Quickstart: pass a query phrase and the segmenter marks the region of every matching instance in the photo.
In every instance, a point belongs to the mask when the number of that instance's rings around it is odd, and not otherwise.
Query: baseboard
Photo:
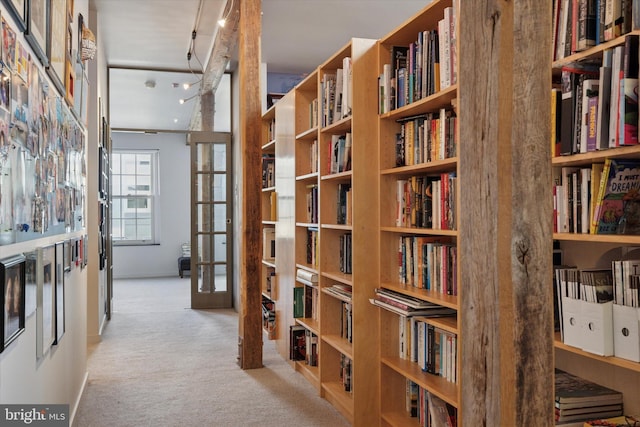
[[[73,408],[70,415],[70,421],[69,425],[71,426],[75,426],[75,419],[80,402],[85,390],[86,386],[88,383],[88,371],[85,371],[85,373],[81,388],[79,393],[74,403]]]

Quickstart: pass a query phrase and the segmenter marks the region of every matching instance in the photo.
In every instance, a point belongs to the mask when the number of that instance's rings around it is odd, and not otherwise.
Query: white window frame
[[[139,150],[129,149],[113,149],[112,154],[112,161],[115,162],[116,155],[123,155],[140,154],[149,155],[151,159],[150,170],[151,168],[151,185],[150,194],[137,196],[128,194],[118,195],[116,190],[112,188],[112,207],[115,200],[122,200],[121,207],[122,209],[125,200],[133,198],[139,198],[150,199],[151,213],[151,239],[128,240],[122,239],[114,233],[115,229],[114,222],[117,219],[121,222],[124,218],[114,218],[115,210],[112,208],[112,241],[114,246],[133,246],[154,245],[159,244],[159,233],[157,229],[159,210],[159,198],[160,194],[159,185],[159,149],[143,149]],[[111,182],[115,182],[114,176],[118,176],[123,177],[122,173],[118,174],[114,173],[113,163],[112,164],[112,178]],[[120,172],[122,172],[122,165],[120,165]],[[121,184],[122,178],[119,179]],[[129,174],[123,175],[128,176]]]

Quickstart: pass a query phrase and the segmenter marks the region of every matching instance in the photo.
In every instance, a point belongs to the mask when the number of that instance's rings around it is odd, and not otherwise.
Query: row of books
[[[345,391],[353,394],[353,379],[352,375],[353,369],[353,362],[350,358],[343,354],[341,354],[340,359],[340,375],[339,377]]]
[[[612,261],[613,277],[614,286],[613,299],[616,304],[636,308],[640,307],[640,260],[616,260]]]
[[[437,177],[429,176],[415,176],[405,179],[397,179],[396,184],[396,215],[395,222],[397,227],[427,228],[447,230],[456,230],[456,193],[457,177],[455,172],[444,172]]]
[[[344,233],[339,236],[339,272],[346,274],[352,274],[352,233]]]
[[[295,287],[293,289],[294,293],[293,310],[293,318],[301,318],[318,319],[318,304],[319,292],[317,286],[307,286]]]
[[[276,272],[274,267],[266,267],[265,274],[265,293],[270,294],[275,291],[276,279]]]
[[[300,325],[290,325],[289,356],[290,360],[299,361],[303,361],[310,366],[318,366],[318,360],[319,348],[317,335]]]
[[[275,118],[271,120],[270,121],[267,128],[267,138],[266,140],[270,142],[274,140],[275,140]]]
[[[443,19],[439,20],[436,28],[418,32],[416,40],[407,46],[392,46],[390,63],[384,65],[382,74],[378,77],[379,93],[379,112],[383,114],[431,95],[452,85],[456,84],[457,78],[456,40],[455,35],[457,1],[453,1],[453,7],[445,7]]]
[[[318,201],[318,184],[311,184],[307,185],[306,202],[306,219],[308,223],[314,224],[318,223],[319,208]]]
[[[422,289],[433,291],[437,293],[449,295],[457,295],[458,290],[457,269],[457,246],[452,243],[448,243],[439,237],[417,236],[399,236],[398,241],[398,279],[400,283]]]
[[[455,427],[457,424],[457,409],[443,400],[411,380],[407,379],[407,387],[406,410],[411,417],[417,417],[420,427]]]
[[[262,296],[262,321],[263,329],[266,333],[269,340],[272,340],[276,338],[276,319],[275,302],[264,296]]]
[[[456,134],[457,118],[452,110],[441,108],[438,113],[429,113],[415,117],[411,117],[400,120],[400,132],[396,134],[396,167],[407,166],[455,157],[457,150]]]
[[[587,152],[628,145],[638,144],[638,101],[639,35],[631,34],[624,37],[624,44],[607,49],[602,52],[602,60],[601,64],[586,62],[568,64],[562,68],[561,87],[552,89],[552,117],[556,124],[552,126],[553,155],[565,155]]]
[[[262,242],[263,248],[263,259],[269,261],[274,261],[276,256],[275,227],[265,227],[263,230],[263,238]]]
[[[555,269],[556,281],[559,287],[560,295],[574,299],[578,299],[589,302],[602,303],[614,300],[614,287],[612,269],[580,269],[573,267],[559,267]]]
[[[343,58],[342,68],[338,68],[335,72],[326,71],[322,76],[320,92],[321,96],[320,101],[320,105],[322,116],[321,125],[325,127],[351,115],[353,90],[352,77],[352,62],[350,57]]]
[[[337,219],[336,217],[337,224],[351,224],[352,220],[352,200],[351,183],[338,183],[337,188],[337,208],[336,206],[337,214]]]
[[[556,423],[575,421],[584,421],[607,417],[619,416],[623,414],[623,394],[617,391],[555,368],[555,419]]]
[[[400,358],[417,363],[421,370],[428,373],[440,376],[450,382],[457,383],[457,336],[453,333],[444,330],[424,321],[419,317],[412,316],[408,317],[400,316],[399,323],[399,354]]]
[[[318,171],[318,143],[317,139],[314,139],[312,143],[309,146],[309,154],[308,159],[310,167],[309,168],[309,173],[317,173]]]
[[[553,49],[554,60],[558,60],[575,53],[605,42],[639,28],[638,21],[640,17],[640,6],[637,0],[553,0]]]
[[[562,232],[598,234],[640,234],[640,159],[613,159],[607,158],[604,163],[595,163],[588,167],[563,167],[554,169],[554,232]]]
[[[315,98],[310,102],[309,107],[309,129],[312,129],[318,126],[318,98]]]
[[[318,235],[318,228],[307,228],[306,233],[306,262],[313,267],[317,267],[319,258],[318,255],[318,248],[319,244]]]
[[[266,153],[262,158],[262,188],[269,188],[275,186],[275,157]]]
[[[333,174],[351,170],[351,161],[352,139],[352,134],[348,132],[342,135],[331,135],[331,141],[328,143],[327,170],[328,174]]]
[[[340,336],[349,342],[353,342],[353,332],[352,334],[353,326],[353,318],[352,314],[353,310],[352,302],[341,302],[341,329]]]

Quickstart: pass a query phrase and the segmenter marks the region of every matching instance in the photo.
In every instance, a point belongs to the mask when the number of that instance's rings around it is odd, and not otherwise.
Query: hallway
[[[114,313],[104,330],[101,342],[88,348],[89,379],[79,406],[74,425],[78,427],[129,426],[348,426],[347,422],[330,404],[319,397],[317,391],[277,354],[271,342],[264,343],[264,369],[242,371],[237,364],[238,315],[234,310],[190,310],[189,305],[189,279],[159,278],[155,279],[118,280],[114,282]]]

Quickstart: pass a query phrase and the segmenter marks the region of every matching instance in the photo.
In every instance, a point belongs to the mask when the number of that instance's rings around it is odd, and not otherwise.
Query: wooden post
[[[467,1],[459,1],[460,19],[459,61],[460,155],[460,197],[469,208],[460,212],[461,315],[462,353],[461,390],[462,404],[461,419],[464,426],[496,425],[507,426],[554,426],[553,378],[552,205],[550,149],[551,2],[536,0],[489,0]]]
[[[240,0],[239,39],[239,67],[240,85],[239,89],[240,109],[240,139],[242,159],[242,213],[240,267],[240,299],[239,338],[240,366],[244,369],[261,368],[262,364],[261,292],[260,283],[261,243],[260,238],[261,220],[258,208],[261,202],[261,165],[260,128],[261,124],[260,71],[261,0]]]

